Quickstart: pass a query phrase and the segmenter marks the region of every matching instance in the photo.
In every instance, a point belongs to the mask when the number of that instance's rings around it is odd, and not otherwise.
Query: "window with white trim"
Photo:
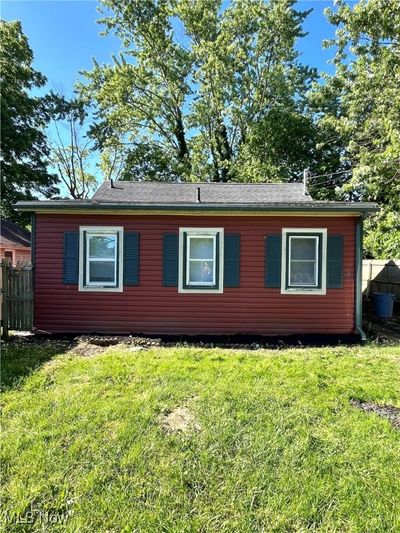
[[[284,229],[282,241],[282,281],[281,292],[286,293],[309,294],[326,294],[326,242],[327,232],[325,228],[309,229]]]
[[[180,228],[179,245],[179,292],[223,292],[223,229],[219,228]]]
[[[123,228],[117,227],[80,227],[80,244],[79,289],[95,291],[103,290],[110,291],[122,291],[122,264]]]

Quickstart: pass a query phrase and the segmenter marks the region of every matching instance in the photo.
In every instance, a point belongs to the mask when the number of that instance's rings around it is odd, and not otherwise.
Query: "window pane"
[[[291,261],[290,270],[290,276],[289,285],[316,285],[316,276],[315,267],[316,263],[313,261]]]
[[[189,259],[214,259],[213,252],[214,246],[214,242],[213,238],[195,238],[191,237],[189,240],[190,244],[190,248]]]
[[[213,274],[214,262],[212,261],[203,262],[199,261],[190,261],[189,268],[189,283],[207,283],[214,284]]]
[[[108,283],[115,283],[115,261],[89,261],[89,282]]]
[[[92,258],[115,258],[116,240],[116,235],[94,235],[89,237],[89,256]]]
[[[316,242],[317,242],[315,238],[307,238],[303,237],[299,238],[293,238],[293,236],[290,240],[291,244],[291,260],[316,260]]]

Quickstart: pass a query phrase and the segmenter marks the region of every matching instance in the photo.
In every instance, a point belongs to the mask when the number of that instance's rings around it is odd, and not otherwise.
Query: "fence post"
[[[8,297],[8,280],[9,276],[8,275],[9,266],[7,260],[3,260],[1,263],[2,275],[2,326],[3,324],[2,333],[3,339],[7,339],[8,335],[9,316]]]
[[[371,287],[372,275],[373,269],[372,260],[370,260],[369,267],[368,284],[368,292],[367,296],[369,300],[371,297]]]

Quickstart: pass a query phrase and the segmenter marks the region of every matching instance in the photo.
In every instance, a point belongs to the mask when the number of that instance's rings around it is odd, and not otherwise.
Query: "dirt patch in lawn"
[[[376,404],[372,402],[365,402],[358,399],[351,399],[350,403],[355,407],[366,412],[372,412],[376,414],[381,417],[388,419],[393,425],[396,429],[400,430],[400,408],[393,406],[383,406]]]
[[[178,407],[172,411],[163,414],[160,421],[162,428],[168,433],[176,433],[180,432],[185,433],[190,433],[196,431],[200,431],[201,427],[195,417],[187,407]]]
[[[94,344],[85,340],[80,340],[71,350],[71,354],[78,355],[83,357],[87,357],[97,355],[105,351],[107,347]]]
[[[125,343],[111,344],[94,342],[84,337],[77,339],[77,344],[71,349],[71,353],[75,355],[86,356],[91,356],[98,355],[104,352],[111,346],[115,348],[119,348],[126,349],[131,352],[138,352],[143,350],[146,346],[138,346],[130,344]]]

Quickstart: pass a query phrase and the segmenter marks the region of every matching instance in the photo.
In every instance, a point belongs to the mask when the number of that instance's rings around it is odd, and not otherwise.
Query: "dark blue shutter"
[[[126,232],[124,235],[124,285],[129,285],[131,286],[139,284],[139,233],[134,233]]]
[[[78,232],[68,232],[64,234],[64,284],[78,284],[79,278],[79,236]]]
[[[176,234],[164,234],[163,239],[163,286],[170,287],[178,287],[178,270],[179,250],[178,246],[179,242],[179,236]]]
[[[339,235],[328,235],[327,244],[327,288],[341,288],[343,285],[343,236]]]
[[[224,236],[224,287],[239,287],[240,283],[240,234],[229,234]]]
[[[268,235],[265,240],[265,286],[271,288],[281,288],[281,247],[282,239],[281,235]]]

